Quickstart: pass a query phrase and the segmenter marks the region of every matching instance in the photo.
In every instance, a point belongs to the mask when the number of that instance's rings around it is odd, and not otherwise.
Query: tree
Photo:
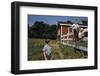
[[[88,26],[88,22],[85,20],[83,20],[82,23],[83,25]]]
[[[31,32],[30,34],[29,32],[27,33],[31,35],[27,35],[30,37],[35,38],[45,38],[56,39],[57,38],[56,35],[56,30],[57,26],[55,25],[51,25],[47,24],[42,21],[36,21],[32,26],[28,28]]]
[[[31,34],[31,25],[30,27],[28,23],[28,35],[30,38]]]
[[[67,23],[68,24],[72,24],[74,23],[68,20]]]

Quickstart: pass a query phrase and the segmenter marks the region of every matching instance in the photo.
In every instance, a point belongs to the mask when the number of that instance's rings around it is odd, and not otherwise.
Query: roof
[[[62,26],[67,26],[71,27],[72,25],[73,24],[61,23],[57,25],[59,26],[57,27]],[[87,28],[88,26],[80,24],[79,23],[79,27]]]

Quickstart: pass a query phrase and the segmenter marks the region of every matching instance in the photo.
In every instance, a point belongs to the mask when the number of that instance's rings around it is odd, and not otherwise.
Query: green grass
[[[78,47],[79,46],[88,47],[88,41],[85,41],[81,40],[77,42]],[[76,43],[72,41],[68,42],[71,44],[75,44]]]
[[[61,44],[58,45],[60,46],[63,56],[64,54],[64,59],[77,59],[81,57],[81,54],[78,52],[75,53],[76,50],[73,48],[69,46]]]
[[[78,43],[79,47],[80,46],[88,47],[88,41],[86,41],[80,40]]]
[[[43,56],[42,49],[44,45],[45,44],[43,39],[28,39],[28,60],[43,60]]]
[[[49,44],[52,48],[52,60],[61,59],[74,59],[81,58],[81,54],[78,52],[75,53],[75,49],[71,47],[61,44],[60,41],[55,40],[51,40]],[[45,39],[33,39],[29,38],[28,41],[28,58],[29,62],[31,60],[44,60],[43,55],[43,54],[42,50],[45,44]]]

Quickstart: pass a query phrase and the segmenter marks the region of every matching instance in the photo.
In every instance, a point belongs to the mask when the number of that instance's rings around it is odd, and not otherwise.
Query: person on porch
[[[79,25],[78,24],[74,24],[72,25],[73,37],[76,42],[78,39],[79,29]]]

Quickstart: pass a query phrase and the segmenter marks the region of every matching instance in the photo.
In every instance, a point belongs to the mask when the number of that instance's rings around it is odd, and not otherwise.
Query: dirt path
[[[59,46],[59,42],[55,40],[52,40],[50,41],[50,45],[52,47],[52,59],[56,60],[55,59],[64,59],[65,58],[65,55],[64,55],[66,53],[62,52],[62,49],[60,48],[60,46]],[[68,54],[68,56],[69,58],[73,58],[73,56],[77,58],[84,58],[84,54],[78,51],[75,53],[76,52],[68,51],[67,49],[66,52],[69,53],[69,52],[73,54]],[[69,57],[70,55],[71,57]],[[72,55],[74,55],[72,56]],[[74,51],[74,50],[73,51]]]
[[[64,55],[62,54],[57,41],[53,41],[53,39],[50,44],[53,50],[53,52],[55,52],[60,58],[61,59],[65,58],[64,57]]]

